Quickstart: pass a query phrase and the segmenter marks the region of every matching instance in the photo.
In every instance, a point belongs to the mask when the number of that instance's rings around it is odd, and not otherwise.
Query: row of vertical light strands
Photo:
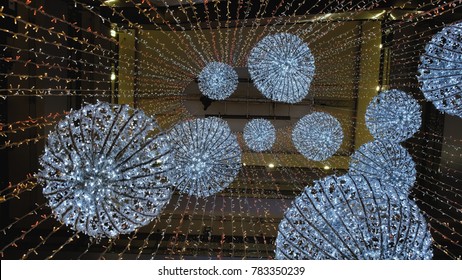
[[[1,251],[3,258],[271,258],[278,256],[324,258],[394,258],[384,251],[364,250],[361,245],[327,244],[321,233],[328,231],[333,236],[365,234],[362,227],[350,232],[342,230],[342,223],[327,206],[342,191],[353,191],[351,184],[356,181],[356,193],[364,194],[366,185],[394,201],[396,206],[388,214],[399,211],[411,221],[427,225],[433,239],[433,254],[445,258],[460,258],[461,223],[460,156],[461,139],[455,136],[441,137],[441,131],[432,128],[430,121],[412,122],[420,112],[417,103],[435,120],[448,114],[460,117],[460,99],[455,91],[460,90],[460,25],[447,15],[460,11],[460,3],[422,3],[407,14],[380,11],[382,1],[363,1],[357,4],[332,1],[318,1],[307,6],[299,1],[281,1],[278,6],[270,1],[209,1],[207,5],[183,0],[179,6],[156,7],[151,2],[131,1],[140,16],[155,27],[151,31],[124,14],[114,1],[75,1],[66,15],[45,1],[11,1],[15,8],[1,7],[1,31],[8,39],[2,42],[2,99],[10,105],[32,100],[40,105],[58,99],[80,101],[81,110],[54,107],[21,113],[21,118],[13,116],[2,123],[2,150],[11,156],[35,149],[37,158],[43,153],[41,166],[10,179],[2,187],[2,206],[11,210],[6,224],[2,224],[3,243]],[[290,146],[294,154],[303,154],[307,144],[293,139],[308,137],[295,124],[273,132],[270,119],[252,125],[235,139],[222,120],[194,120],[183,106],[183,89],[195,79],[207,78],[221,70],[206,71],[211,63],[222,63],[216,67],[246,67],[265,78],[263,70],[248,64],[257,43],[264,45],[276,41],[283,51],[292,35],[310,46],[316,67],[309,91],[312,98],[343,98],[351,83],[356,90],[354,99],[371,100],[370,91],[379,94],[362,114],[346,108],[349,113],[336,118],[340,126],[368,127],[355,133],[366,140],[371,132],[376,141],[358,141],[346,159],[328,153],[315,168],[303,168],[298,157],[288,157],[278,151]],[[184,133],[201,130],[210,149],[233,148],[234,153],[217,153],[213,160],[239,158],[229,169],[232,179],[224,179],[202,195],[187,186],[200,186],[204,182],[196,181],[191,185],[182,182],[173,194],[166,181],[185,179],[183,174],[164,176],[180,165],[184,156],[165,152],[164,143],[185,144]],[[310,222],[314,233],[299,238],[315,245],[298,253],[276,249],[279,223],[289,218],[308,220],[297,211],[319,198],[326,212],[319,216],[320,206],[310,209],[319,219]],[[371,86],[360,82],[376,75],[360,69],[375,64],[376,53],[382,54],[391,49],[390,66],[407,71],[391,71],[389,84]],[[342,67],[345,52],[361,58],[350,80],[343,79],[349,71]],[[415,233],[422,242],[414,258],[430,258],[428,235],[416,229]],[[383,191],[384,180],[398,181],[410,194],[411,200],[401,194]],[[375,38],[382,28],[397,39],[370,46],[363,43]],[[71,181],[99,195],[93,196],[68,192]],[[256,86],[265,97],[280,102],[297,103],[264,93],[278,85]],[[301,128],[316,125],[316,120],[329,117],[307,113],[313,120],[300,120]],[[102,177],[122,189],[94,189]],[[344,20],[360,18],[365,13],[372,14],[366,23],[347,25]],[[411,118],[387,128],[383,122],[400,116]],[[101,102],[96,99],[131,103],[137,109]],[[74,20],[73,8],[85,14],[91,21]],[[196,156],[197,165],[186,164],[194,173],[201,168],[201,158]],[[334,181],[340,186],[336,192],[322,194]],[[380,158],[375,167],[363,159],[371,157]],[[97,211],[91,207],[82,212],[82,204],[100,205]],[[335,230],[319,217],[334,219]],[[211,168],[207,180],[221,178]],[[24,212],[12,211],[32,200]],[[265,140],[258,142],[262,128],[268,133]],[[373,248],[386,246],[379,237]],[[381,25],[368,29],[367,24],[381,21]],[[85,172],[87,162],[98,168]],[[395,89],[405,93],[384,93],[386,89]],[[223,137],[219,142],[212,141],[214,133]],[[101,203],[91,200],[99,197],[109,198]],[[65,188],[63,182],[62,174],[69,174]],[[113,173],[124,169],[125,178]],[[74,172],[71,166],[80,166],[82,172]],[[115,202],[127,207],[112,208]],[[351,174],[347,175],[350,160],[352,164]],[[334,136],[339,126],[333,122]],[[88,143],[98,143],[96,151]],[[337,245],[338,251],[326,249]],[[320,115],[323,106],[315,107]],[[274,34],[285,34],[281,40]],[[65,162],[77,158],[80,162]],[[374,179],[362,178],[372,174]],[[337,253],[326,256],[325,251]],[[194,146],[193,136],[188,143]],[[302,162],[313,162],[302,157]],[[97,216],[106,210],[106,216]]]

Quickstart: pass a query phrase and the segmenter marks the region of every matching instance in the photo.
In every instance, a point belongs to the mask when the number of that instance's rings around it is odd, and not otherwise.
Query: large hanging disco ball
[[[363,174],[369,176],[375,177],[381,180],[384,185],[394,185],[403,192],[407,194],[416,181],[416,169],[415,164],[411,156],[406,149],[399,144],[389,141],[384,141],[374,140],[363,145],[352,155],[349,169],[352,174]]]
[[[286,212],[283,219],[279,225],[276,243],[276,259],[408,259],[415,260],[432,258],[432,239],[424,217],[413,200],[401,198],[397,190],[392,186],[384,187],[379,180],[360,175],[353,176],[348,174],[340,177],[330,176],[315,182],[313,187],[306,187],[302,194],[296,198],[291,207]]]
[[[238,84],[238,76],[235,70],[231,66],[224,63],[218,62],[209,62],[205,67],[200,73],[198,77],[198,86],[202,94],[213,100],[224,100],[230,96],[236,89]]]
[[[261,119],[253,119],[246,124],[244,128],[243,135],[245,141],[248,147],[252,150],[258,152],[266,151],[270,149],[273,145],[275,141],[276,135],[276,130],[273,125],[269,120]]]
[[[44,185],[43,193],[58,220],[78,231],[93,237],[114,237],[120,234],[129,233],[142,226],[147,224],[160,214],[162,209],[171,197],[171,188],[163,174],[169,167],[165,164],[168,160],[170,149],[164,136],[157,134],[160,130],[154,119],[149,118],[141,110],[133,110],[127,105],[112,105],[101,101],[94,105],[88,105],[77,111],[73,111],[57,124],[54,131],[49,134],[45,150],[40,159],[41,169],[38,173],[38,178]]]
[[[230,185],[234,180],[241,167],[241,150],[238,143],[237,138],[231,131],[226,121],[215,117],[191,120],[175,125],[171,131],[169,137],[173,148],[172,161],[173,167],[168,174],[168,177],[179,192],[198,197],[206,197],[212,195],[221,191]]]
[[[314,58],[307,44],[297,36],[286,33],[280,33],[264,37],[251,51],[248,58],[248,66],[251,78],[257,89],[266,97],[274,101],[289,103],[296,103],[301,101],[308,94],[311,82],[315,72]]]
[[[451,115],[462,117],[462,26],[462,22],[448,26],[444,28],[432,38],[425,48],[425,52],[421,57],[421,63],[419,66],[419,74],[418,79],[420,83],[420,87],[426,99],[432,102],[438,110]]]
[[[413,136],[419,129],[421,125],[421,113],[420,106],[414,98],[402,91],[401,91],[395,89],[382,92],[371,101],[366,111],[365,117],[366,121],[366,125],[376,140],[389,140],[395,142],[401,142]]]
[[[293,130],[292,135],[292,140],[297,150],[308,159],[318,161],[326,160],[334,154],[338,150],[342,143],[343,139],[343,131],[341,125],[336,118],[326,113],[320,112],[316,112],[305,116],[298,121]]]

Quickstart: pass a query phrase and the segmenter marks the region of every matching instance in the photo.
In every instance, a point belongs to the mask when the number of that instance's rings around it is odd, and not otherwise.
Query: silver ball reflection
[[[250,149],[254,151],[259,152],[270,150],[273,145],[275,141],[276,135],[276,130],[273,125],[269,120],[261,119],[253,119],[246,124],[244,128],[243,135],[245,141],[247,145]]]
[[[425,52],[421,57],[421,63],[419,66],[419,74],[418,79],[420,83],[420,87],[426,99],[434,104],[436,108],[444,113],[460,117],[462,118],[462,25],[462,21],[453,25],[447,26],[437,33],[425,47]]]
[[[348,174],[340,177],[330,176],[315,182],[313,187],[306,187],[302,194],[297,197],[280,222],[276,242],[276,259],[370,259],[411,259],[415,260],[432,258],[432,239],[424,217],[413,200],[402,199],[394,187],[383,188],[379,180],[370,178],[360,175],[354,176]]]
[[[366,125],[376,140],[389,140],[395,142],[401,142],[413,136],[419,129],[421,125],[421,113],[420,106],[414,98],[402,91],[392,89],[394,90],[384,91],[372,99],[365,113]]]
[[[314,58],[307,44],[297,36],[286,33],[279,33],[264,37],[251,51],[248,58],[248,66],[251,77],[256,88],[266,97],[274,101],[289,103],[296,103],[301,101],[308,93],[315,71]]]
[[[38,173],[39,180],[44,184],[43,193],[58,220],[78,231],[93,237],[114,237],[120,234],[129,233],[142,226],[147,224],[160,214],[161,210],[169,200],[171,195],[170,186],[163,174],[169,166],[160,163],[168,162],[169,147],[164,136],[151,134],[161,132],[155,121],[139,110],[133,110],[125,105],[115,105],[99,102],[94,105],[88,105],[77,111],[73,111],[57,124],[56,129],[49,134],[45,150],[40,159],[41,169]]]
[[[302,155],[311,160],[320,161],[325,160],[332,156],[337,151],[341,145],[343,140],[343,131],[341,125],[336,118],[326,113],[320,112],[316,112],[305,116],[298,121],[292,133],[292,140],[296,148]]]
[[[237,142],[237,138],[231,131],[226,121],[215,117],[191,120],[175,125],[171,131],[169,137],[173,147],[172,163],[174,167],[169,173],[169,178],[173,184],[180,192],[199,197],[206,197],[212,195],[221,191],[230,185],[234,180],[241,167],[241,150]]]
[[[213,100],[224,100],[230,96],[236,89],[238,84],[238,76],[235,70],[231,66],[224,63],[218,62],[209,62],[200,73],[198,77],[198,86],[202,94]]]

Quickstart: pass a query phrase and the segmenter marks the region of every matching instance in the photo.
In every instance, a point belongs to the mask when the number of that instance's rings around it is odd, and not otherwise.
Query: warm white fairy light
[[[250,149],[254,151],[259,152],[270,150],[273,145],[275,141],[276,135],[276,130],[273,125],[269,120],[261,119],[253,119],[246,124],[244,128],[243,135],[245,141],[247,145]]]
[[[200,73],[198,77],[198,85],[201,92],[206,96],[211,99],[216,100],[224,100],[230,96],[236,89],[238,84],[238,76],[235,70],[231,66],[224,63],[218,62],[209,62],[205,67]]]
[[[421,125],[421,111],[420,106],[416,100],[405,92],[394,89],[392,90],[384,91],[375,97],[373,99],[368,106],[365,117],[366,121],[366,125],[375,139],[382,140],[389,140],[395,142],[401,142],[413,136],[419,129]]]
[[[53,16],[53,7],[30,5],[24,1],[15,1],[21,10],[69,28],[52,30],[29,17],[24,23],[11,8],[0,12],[6,18],[19,24],[4,26],[2,30],[10,40],[2,46],[6,54],[3,62],[10,71],[3,72],[8,85],[3,89],[2,98],[14,102],[22,95],[41,98],[48,105],[47,95],[54,99],[66,96],[92,96],[112,98],[110,96],[129,97],[135,93],[138,106],[162,108],[162,124],[168,126],[184,118],[181,101],[164,106],[165,102],[146,104],[148,99],[160,100],[159,95],[168,99],[179,95],[204,66],[204,62],[217,60],[239,67],[244,66],[250,49],[258,36],[276,32],[291,32],[306,40],[316,55],[316,84],[309,94],[319,101],[325,98],[348,98],[350,92],[370,76],[357,69],[359,65],[372,61],[379,48],[378,40],[372,47],[373,53],[364,52],[360,47],[364,39],[374,39],[377,33],[361,30],[361,26],[347,27],[344,20],[353,19],[362,13],[375,9],[380,0],[364,1],[329,1],[330,4],[305,2],[298,6],[286,1],[277,9],[261,6],[261,13],[255,14],[254,4],[228,9],[214,1],[197,10],[197,5],[167,6],[157,12],[153,1],[145,1],[140,6],[137,0],[128,0],[128,4],[138,11],[138,17],[132,17],[112,4],[104,11],[77,1],[74,7],[94,17],[96,25],[79,26],[72,18]],[[20,214],[12,215],[13,221],[28,227],[20,233],[15,225],[4,230],[5,238],[12,241],[9,249],[1,249],[7,259],[26,251],[36,258],[52,257],[63,248],[64,257],[67,250],[82,245],[80,258],[107,258],[116,254],[123,259],[128,251],[138,257],[163,258],[167,253],[174,258],[202,257],[205,251],[196,249],[197,218],[202,216],[200,223],[214,228],[204,234],[209,236],[208,247],[217,244],[216,257],[246,258],[250,257],[273,258],[271,251],[252,247],[252,235],[259,234],[265,246],[272,246],[272,218],[273,203],[265,203],[265,198],[272,198],[273,186],[281,179],[296,183],[291,174],[310,170],[319,175],[325,173],[321,167],[326,164],[339,171],[334,162],[326,162],[313,169],[301,169],[289,168],[285,160],[274,162],[277,170],[270,169],[268,155],[256,155],[266,162],[265,176],[279,176],[279,172],[290,174],[284,178],[262,178],[256,161],[247,155],[243,174],[249,184],[242,183],[239,177],[228,201],[221,208],[224,226],[216,226],[216,210],[209,223],[210,207],[203,206],[213,202],[213,209],[220,211],[221,194],[191,208],[189,201],[202,201],[176,196],[161,223],[154,223],[152,228],[115,243],[97,244],[77,238],[62,241],[62,232],[49,231],[44,227],[30,231],[41,218],[33,209],[25,219]],[[445,123],[444,137],[440,120],[430,113],[424,129],[414,140],[406,144],[416,161],[420,179],[413,191],[431,221],[439,258],[460,258],[458,251],[459,230],[457,187],[458,168],[456,160],[460,145],[459,136],[446,133],[452,125]],[[452,21],[460,21],[456,16],[461,4],[441,2],[420,4],[403,17],[388,15],[393,19],[387,27],[391,35],[402,34],[384,44],[384,56],[391,49],[390,68],[399,71],[391,71],[388,84],[413,89],[417,86],[414,82],[416,57],[422,54],[422,43],[432,31],[448,26]],[[16,133],[6,141],[8,149],[33,149],[43,136],[39,125],[37,139],[34,132]],[[114,40],[106,27],[115,20],[131,28],[136,44]],[[110,74],[113,70],[122,77],[139,76],[135,88],[117,87],[111,87]],[[320,16],[314,16],[315,23],[296,16],[319,4],[323,6]],[[246,250],[226,250],[229,239],[229,223],[233,234]],[[250,220],[238,213],[246,213],[247,198],[254,195],[263,199],[253,199],[257,212],[248,212]],[[138,24],[140,16],[151,23],[158,32],[152,33]],[[24,195],[19,195],[14,186],[12,195],[19,200],[11,202],[24,204]],[[162,246],[151,247],[152,237],[162,232],[159,242]],[[358,121],[342,117],[342,123],[353,128]],[[436,22],[424,30],[418,26],[426,21]],[[30,73],[14,71],[27,66],[35,69]],[[332,17],[338,11],[348,12],[342,19]],[[35,116],[22,118],[33,127]],[[65,56],[57,54],[54,46],[65,50]],[[128,55],[119,55],[117,49],[128,49]],[[255,15],[255,23],[264,23],[263,30],[260,24],[248,25]],[[16,171],[31,172],[19,164]],[[32,48],[23,40],[41,47]],[[411,33],[401,32],[410,28],[416,32]],[[41,239],[40,243],[33,242],[39,234]],[[278,200],[276,208],[286,203]],[[76,37],[72,34],[83,32],[83,36]],[[106,249],[95,255],[103,245]],[[38,34],[49,33],[44,39]],[[352,107],[341,109],[349,113]],[[388,88],[386,84],[376,89]],[[234,209],[232,214],[225,209]],[[233,15],[240,15],[237,21]],[[202,233],[199,243],[203,243]]]
[[[326,113],[320,112],[316,112],[305,116],[297,122],[292,133],[292,140],[296,148],[302,155],[311,160],[320,161],[325,160],[332,156],[339,148],[343,140],[343,131],[341,126],[337,119]]]
[[[251,51],[248,58],[248,66],[251,77],[258,90],[266,97],[274,101],[289,103],[297,103],[307,96],[315,71],[314,58],[307,44],[297,36],[286,33],[280,33],[267,36],[260,41]]]
[[[432,239],[424,217],[414,201],[401,197],[399,191],[392,185],[385,188],[379,180],[360,175],[353,176],[348,174],[340,177],[330,176],[315,182],[314,186],[305,188],[302,194],[295,199],[291,208],[287,210],[279,226],[279,230],[276,242],[276,259],[432,259]]]
[[[432,102],[438,110],[451,115],[462,117],[462,26],[462,22],[448,26],[444,28],[432,38],[425,48],[425,52],[421,57],[421,63],[419,66],[419,77],[420,87],[426,99]]]
[[[350,165],[350,172],[353,174],[361,174],[378,178],[386,185],[392,185],[398,187],[403,193],[407,194],[410,188],[414,185],[416,178],[416,169],[415,164],[411,156],[404,147],[397,143],[385,140],[382,141],[376,140],[363,145],[352,155]]]
[[[167,164],[170,150],[165,137],[160,134],[156,135],[152,134],[160,131],[154,119],[148,117],[140,110],[132,110],[128,105],[112,105],[101,101],[94,105],[88,105],[79,110],[72,112],[63,119],[49,135],[45,150],[40,160],[42,167],[37,176],[44,184],[43,193],[58,220],[78,231],[94,237],[114,237],[120,234],[131,232],[153,220],[169,200],[171,195],[171,190],[164,173],[168,168]]]
[[[215,117],[191,120],[175,125],[171,131],[169,137],[172,144],[173,151],[172,160],[173,168],[169,173],[169,178],[174,185],[180,192],[199,197],[204,197],[212,195],[226,188],[235,178],[241,167],[241,150],[237,141],[237,137],[232,133],[226,121]]]

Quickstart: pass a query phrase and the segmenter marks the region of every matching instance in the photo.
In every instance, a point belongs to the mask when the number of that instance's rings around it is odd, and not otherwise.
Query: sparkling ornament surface
[[[243,135],[245,141],[247,145],[250,149],[254,151],[259,152],[270,150],[273,145],[275,141],[276,135],[276,130],[271,122],[267,120],[263,119],[253,119],[246,124],[244,128]]]
[[[237,141],[237,137],[232,133],[226,121],[215,117],[191,120],[175,125],[170,133],[170,140],[173,146],[173,152],[172,163],[174,167],[169,173],[169,178],[178,191],[194,196],[201,197],[206,197],[222,191],[232,183],[240,169],[241,165],[241,150]]]
[[[380,141],[376,140],[363,145],[352,155],[350,163],[350,172],[353,174],[361,174],[377,178],[381,180],[384,185],[393,185],[403,192],[407,193],[414,184],[416,180],[416,169],[415,164],[411,156],[406,149],[399,144],[389,141]]]
[[[292,135],[292,140],[296,148],[302,155],[311,160],[320,161],[325,160],[332,156],[339,148],[343,140],[343,131],[341,125],[336,118],[326,113],[320,112],[316,112],[305,116],[298,121],[293,130]]]
[[[421,63],[419,66],[419,77],[420,87],[426,99],[432,102],[438,110],[451,115],[462,117],[462,26],[462,22],[448,26],[444,28],[432,38],[425,48],[425,52],[421,57]]]
[[[238,84],[238,76],[235,70],[231,66],[224,63],[218,62],[209,62],[200,73],[198,79],[198,85],[200,90],[203,94],[211,99],[216,100],[224,100],[230,96],[236,89]]]
[[[77,111],[73,111],[63,119],[49,135],[45,150],[40,159],[42,168],[38,174],[38,179],[44,183],[43,193],[58,220],[75,230],[93,237],[114,237],[120,234],[129,233],[142,226],[147,224],[160,214],[163,207],[170,200],[171,190],[163,174],[166,170],[170,150],[165,137],[159,134],[153,134],[160,131],[155,121],[139,110],[134,111],[125,105],[114,105],[102,102],[92,105],[88,105]]]
[[[384,189],[379,180],[359,175],[352,175],[348,174],[340,177],[330,176],[315,182],[314,186],[305,188],[302,194],[296,198],[291,207],[286,212],[283,219],[279,225],[276,243],[276,259],[413,259],[432,259],[432,240],[425,219],[413,200],[400,198],[399,191],[392,186]]]
[[[297,36],[286,33],[277,33],[279,34],[269,35],[262,39],[251,51],[248,58],[248,66],[251,77],[257,89],[266,97],[274,101],[289,103],[296,103],[301,101],[308,93],[315,71],[314,58],[307,44]]]
[[[297,118],[309,113],[310,98],[345,105],[364,98],[366,93],[358,89],[377,79],[377,71],[367,71],[383,54],[385,70],[394,69],[383,77],[386,84],[407,91],[430,110],[422,110],[422,129],[403,145],[411,154],[419,174],[411,195],[432,224],[435,254],[438,259],[461,259],[462,222],[460,189],[462,135],[456,131],[461,125],[456,116],[446,116],[414,89],[420,91],[417,70],[426,45],[437,32],[454,23],[461,23],[462,1],[324,1],[233,1],[212,1],[197,5],[193,0],[182,6],[161,4],[186,1],[155,1],[133,0],[124,1],[124,9],[114,1],[75,1],[71,8],[68,1],[8,1],[14,9],[0,7],[3,56],[0,63],[1,96],[4,107],[0,135],[4,140],[0,148],[10,155],[1,159],[15,176],[4,177],[0,203],[9,209],[8,218],[3,220],[2,258],[61,259],[66,256],[83,259],[144,258],[157,259],[274,258],[274,243],[277,233],[274,229],[275,210],[288,208],[286,197],[326,172],[342,173],[344,155],[352,155],[348,148],[353,144],[355,135],[363,139],[370,133],[361,129],[353,131],[355,126],[363,124],[352,106],[338,108],[338,114],[330,111],[341,123],[344,131],[344,144],[336,154],[319,166],[326,171],[300,168],[299,160],[281,153],[292,153],[295,148],[289,146],[291,131],[281,126],[289,121],[269,119],[279,130],[270,155],[242,155],[242,169],[229,189],[206,199],[197,199],[183,195],[175,196],[157,219],[135,234],[123,235],[114,240],[98,242],[56,221],[45,200],[36,197],[36,191],[42,192],[43,186],[32,173],[38,172],[35,163],[43,151],[46,136],[74,105],[79,107],[79,98],[131,100],[135,94],[136,105],[148,115],[155,114],[158,125],[170,128],[189,115],[203,114],[210,101],[204,95],[201,101],[204,109],[189,94],[199,74],[208,62],[220,61],[235,67],[247,66],[247,58],[253,46],[266,35],[284,32],[295,34],[307,42],[316,60],[316,74],[307,97],[290,112],[296,114],[305,106],[307,110]],[[215,102],[207,113],[234,115],[234,107],[228,106],[226,112]],[[248,114],[272,115],[272,110],[256,112],[265,106],[248,104]],[[362,14],[379,26],[357,24]],[[284,105],[276,106],[275,114],[283,113]],[[113,2],[103,7],[97,7],[99,2]],[[293,191],[283,187],[289,184],[294,184]],[[250,87],[249,97],[256,97]],[[160,245],[152,240],[163,240]]]
[[[419,129],[421,125],[421,113],[420,106],[416,100],[405,92],[394,89],[393,90],[385,91],[373,98],[368,107],[365,115],[366,125],[376,140],[389,140],[395,142],[401,142],[413,136]]]

